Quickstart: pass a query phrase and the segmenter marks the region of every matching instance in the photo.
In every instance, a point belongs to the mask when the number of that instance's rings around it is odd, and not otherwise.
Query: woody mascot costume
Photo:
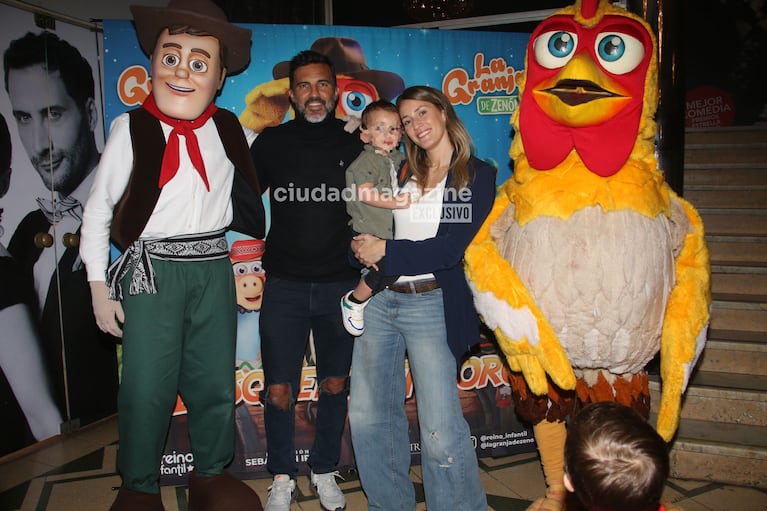
[[[159,488],[159,473],[164,446],[177,394],[185,401],[194,469],[189,475],[189,506],[192,511],[262,510],[257,493],[224,470],[234,456],[236,297],[225,232],[228,228],[260,239],[264,235],[265,221],[260,189],[248,148],[256,134],[240,125],[235,115],[214,105],[214,100],[227,75],[241,71],[249,64],[251,31],[229,24],[223,11],[210,0],[170,0],[167,7],[131,6],[140,45],[151,61],[152,91],[142,106],[114,119],[84,212],[80,251],[87,270],[97,324],[103,330],[123,338],[122,377],[118,400],[119,442],[118,467],[123,483],[110,510],[163,511]],[[109,240],[122,250],[122,255],[109,266]]]

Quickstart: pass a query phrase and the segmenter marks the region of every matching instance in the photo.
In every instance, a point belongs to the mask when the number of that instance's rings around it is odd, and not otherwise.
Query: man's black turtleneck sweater
[[[264,129],[250,147],[262,188],[270,190],[270,223],[263,262],[267,275],[301,281],[324,282],[352,279],[358,276],[358,271],[350,266],[348,256],[349,243],[352,235],[344,198],[345,170],[364,148],[358,132],[351,134],[345,131],[343,121],[330,116],[320,123],[310,123],[300,116],[278,126]]]

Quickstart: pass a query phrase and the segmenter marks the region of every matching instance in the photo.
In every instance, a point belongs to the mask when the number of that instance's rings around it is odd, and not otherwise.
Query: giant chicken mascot
[[[662,391],[656,429],[669,442],[678,426],[681,397],[705,341],[710,312],[710,269],[702,222],[694,208],[670,189],[654,157],[655,115],[657,100],[657,60],[654,34],[644,20],[604,0],[579,0],[544,20],[531,36],[527,51],[525,75],[519,83],[521,103],[512,120],[516,133],[509,152],[514,162],[514,175],[501,186],[494,208],[466,254],[467,273],[479,312],[496,337],[510,365],[518,412],[533,424],[547,486],[546,497],[536,501],[529,509],[562,510],[565,496],[562,478],[565,419],[586,402],[616,400],[649,417],[648,362],[660,351]]]

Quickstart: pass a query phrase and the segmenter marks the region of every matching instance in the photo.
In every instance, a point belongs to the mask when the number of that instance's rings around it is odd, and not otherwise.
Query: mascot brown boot
[[[153,494],[133,491],[125,488],[120,488],[117,497],[109,509],[109,511],[165,511],[164,507],[162,503],[160,494]]]
[[[554,422],[544,420],[533,426],[533,430],[539,452],[547,489],[545,497],[537,499],[526,511],[564,511],[567,492],[564,483],[564,449],[566,437],[566,424],[560,421]]]
[[[264,511],[261,502],[257,494],[241,480],[235,478],[225,471],[220,475],[208,477],[199,476],[196,471],[192,471],[189,477],[189,511]]]

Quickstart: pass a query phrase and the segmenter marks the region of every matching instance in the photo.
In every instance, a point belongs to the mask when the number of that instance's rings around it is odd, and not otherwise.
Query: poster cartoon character
[[[232,243],[229,254],[235,281],[238,316],[238,327],[236,357],[237,361],[248,361],[260,368],[260,355],[259,312],[261,308],[266,273],[262,266],[261,259],[265,249],[265,241],[258,239],[241,239]]]
[[[329,57],[335,68],[339,92],[336,110],[336,117],[352,121],[353,130],[358,126],[356,122],[367,105],[376,100],[383,99],[391,100],[404,90],[404,81],[398,74],[387,71],[369,69],[360,43],[351,37],[321,37],[314,41],[310,49]],[[246,106],[239,118],[243,125],[259,133],[264,128],[282,123],[290,107],[288,96],[289,84],[289,61],[281,61],[274,66],[272,72],[274,80],[257,85],[245,97]]]

